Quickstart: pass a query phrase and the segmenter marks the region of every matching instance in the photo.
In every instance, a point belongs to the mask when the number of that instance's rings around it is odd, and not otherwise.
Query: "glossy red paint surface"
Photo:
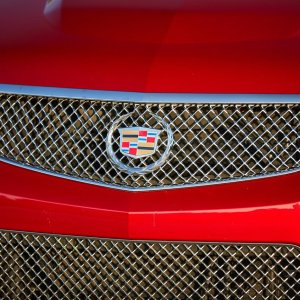
[[[300,93],[300,0],[273,1],[269,0],[202,0],[144,0],[70,0],[54,1],[46,7],[44,0],[8,0],[0,2],[0,83],[124,91],[158,92],[215,93]],[[138,193],[120,191],[71,181],[37,173],[0,162],[0,228],[5,229],[129,239],[260,242],[283,242],[300,244],[300,173],[265,179],[187,189]]]
[[[80,183],[18,168],[4,163],[0,163],[0,178],[1,182],[0,205],[0,228],[29,231],[129,239],[178,240],[205,241],[270,242],[282,242],[300,244],[299,226],[300,212],[299,173],[265,179],[178,190],[143,192],[127,192]]]
[[[227,0],[125,0],[72,0],[52,1],[46,6],[46,1],[28,0],[8,0],[0,2],[0,82],[4,83],[93,89],[152,92],[272,93],[300,93],[299,75],[300,71],[300,7],[299,0]]]

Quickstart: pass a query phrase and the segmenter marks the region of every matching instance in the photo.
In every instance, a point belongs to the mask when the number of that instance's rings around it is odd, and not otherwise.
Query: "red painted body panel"
[[[232,0],[125,0],[71,0],[55,1],[45,10],[45,1],[29,0],[8,0],[0,2],[0,82],[4,83],[79,88],[150,92],[274,93],[300,93],[299,75],[300,71],[300,7],[299,0],[246,0],[242,1]],[[56,2],[61,4],[53,7]]]
[[[80,183],[18,168],[4,163],[0,163],[1,172],[0,215],[0,224],[1,228],[54,233],[129,239],[216,241],[258,242],[281,242],[292,243],[300,245],[299,224],[300,214],[299,173],[263,179],[185,189],[144,192],[128,192]]]
[[[0,83],[110,90],[152,92],[273,93],[300,93],[300,0],[286,0],[278,1],[266,0],[238,1],[204,0],[154,0],[150,1],[92,0],[82,1],[72,0],[58,1],[62,6],[45,8],[45,1],[29,0],[0,1]],[[0,228],[55,233],[130,239],[143,239],[256,242],[283,242],[300,244],[300,173],[257,180],[176,190],[144,192],[125,192],[48,176],[6,164],[0,162]]]

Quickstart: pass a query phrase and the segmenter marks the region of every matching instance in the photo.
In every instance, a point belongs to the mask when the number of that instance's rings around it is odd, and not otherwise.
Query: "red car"
[[[49,0],[2,0],[0,4],[0,284],[0,299],[256,299],[300,299],[300,42],[300,0],[227,0]]]

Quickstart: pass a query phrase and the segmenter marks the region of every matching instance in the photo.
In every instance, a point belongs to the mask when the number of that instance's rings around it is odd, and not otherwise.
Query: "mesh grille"
[[[17,163],[81,180],[118,187],[147,189],[147,188],[183,186],[275,174],[299,169],[300,154],[299,123],[300,119],[299,104],[166,104],[124,103],[101,101],[49,98],[2,94],[0,98],[0,157]],[[140,126],[161,130],[157,151],[149,157],[137,159],[122,155],[119,149],[119,136],[117,130],[113,133],[112,148],[117,158],[123,163],[131,167],[143,167],[157,162],[166,149],[167,132],[154,116],[161,118],[171,126],[174,141],[170,155],[164,164],[157,169],[147,174],[129,174],[121,170],[109,160],[106,145],[107,134],[115,120],[129,113],[132,113],[120,123],[120,127]]]
[[[0,232],[0,299],[209,299],[213,300],[232,299],[246,300],[279,299],[298,299],[300,291],[300,248],[290,245],[245,245],[183,243],[119,241],[31,234],[6,232]]]

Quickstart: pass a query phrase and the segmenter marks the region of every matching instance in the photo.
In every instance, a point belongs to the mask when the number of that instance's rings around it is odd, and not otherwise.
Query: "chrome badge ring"
[[[155,118],[158,123],[160,123],[163,128],[167,134],[167,143],[165,151],[157,161],[148,165],[144,167],[133,167],[129,166],[124,163],[117,157],[113,148],[113,135],[115,131],[119,129],[120,124],[133,114],[133,112],[122,116],[113,122],[111,127],[108,133],[106,141],[106,148],[108,156],[112,163],[120,170],[130,175],[135,174],[140,175],[144,174],[149,173],[157,169],[166,162],[171,152],[171,148],[173,144],[173,133],[171,128],[169,124],[160,117],[156,115],[152,114],[150,115]]]

